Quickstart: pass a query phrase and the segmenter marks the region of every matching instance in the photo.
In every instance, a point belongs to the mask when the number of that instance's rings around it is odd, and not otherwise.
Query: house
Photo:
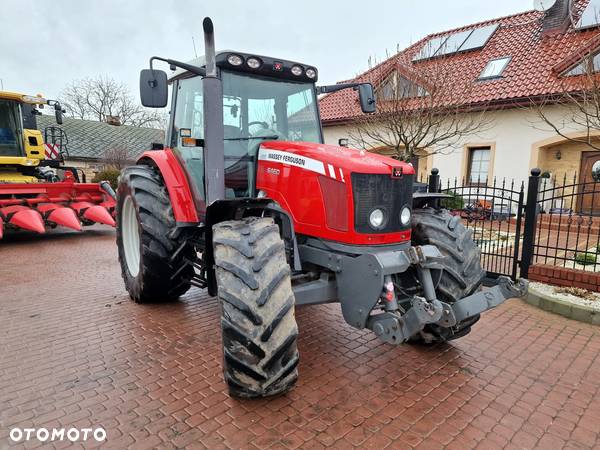
[[[533,104],[544,104],[544,111],[552,120],[564,125],[568,137],[583,136],[587,131],[572,121],[567,107],[552,102],[552,97],[564,91],[570,80],[575,79],[591,56],[596,70],[600,69],[600,36],[598,25],[600,14],[600,0],[558,0],[546,11],[529,11],[430,35],[350,81],[369,82],[373,84],[379,105],[387,97],[390,84],[402,83],[416,86],[407,97],[427,95],[427,86],[420,86],[419,74],[433,67],[443,67],[453,84],[467,83],[470,87],[459,99],[466,114],[480,114],[484,108],[490,121],[489,127],[478,133],[462,138],[443,154],[436,154],[436,148],[430,148],[414,161],[420,177],[424,177],[433,166],[439,168],[441,176],[467,183],[498,178],[526,180],[532,168],[537,167],[559,178],[568,173],[581,172],[589,175],[600,166],[600,153],[585,144],[574,143],[560,136],[542,121]],[[339,140],[351,137],[362,115],[356,94],[349,89],[321,97],[320,105],[326,143],[337,144]],[[378,148],[378,152],[389,153],[390,149]]]
[[[50,134],[54,126],[55,134],[59,135],[60,131],[56,132],[56,128],[62,129],[66,136],[63,140],[63,145],[65,142],[68,154],[65,158],[65,165],[83,169],[89,182],[96,173],[103,169],[106,163],[106,158],[112,154],[128,162],[134,161],[143,152],[152,148],[153,143],[164,143],[165,135],[163,130],[158,129],[121,125],[114,121],[110,124],[105,122],[69,118],[65,117],[62,125],[57,125],[53,115],[42,115],[37,117],[37,127],[45,137],[46,144],[52,141]]]

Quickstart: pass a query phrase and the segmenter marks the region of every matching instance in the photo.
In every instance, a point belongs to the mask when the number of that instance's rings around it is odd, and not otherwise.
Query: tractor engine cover
[[[382,245],[411,241],[411,223],[403,225],[399,217],[404,207],[411,208],[414,171],[412,165],[376,154],[343,147],[314,143],[275,141],[261,143],[259,150],[256,180],[257,190],[265,192],[266,196],[279,203],[292,217],[296,233],[337,242],[356,245]],[[379,227],[374,228],[370,225],[369,216],[377,209],[381,210],[384,216]]]

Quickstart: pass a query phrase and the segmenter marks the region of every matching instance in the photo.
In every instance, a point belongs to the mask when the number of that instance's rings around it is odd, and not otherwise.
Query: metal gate
[[[454,215],[461,216],[463,223],[473,231],[473,238],[481,250],[481,260],[482,266],[487,272],[489,278],[496,278],[502,275],[510,276],[515,281],[519,275],[519,270],[523,245],[524,205],[524,184],[504,179],[500,181],[495,178],[491,183],[486,180],[470,183],[461,182],[457,179],[441,182],[438,172],[435,168],[430,176],[428,185],[430,191],[437,186],[436,190],[452,196],[442,201],[442,206],[449,210]]]

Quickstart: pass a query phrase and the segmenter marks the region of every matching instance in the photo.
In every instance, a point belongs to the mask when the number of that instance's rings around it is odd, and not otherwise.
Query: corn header
[[[38,96],[32,96],[0,91],[0,239],[7,229],[19,229],[43,233],[49,228],[60,226],[80,231],[83,226],[99,223],[114,226],[115,193],[107,182],[95,183],[86,183],[85,175],[76,168],[65,166],[64,159],[66,152],[66,136],[60,127],[48,127],[43,134],[37,129],[36,116],[41,114],[40,109],[46,106],[53,108],[58,126],[62,123],[62,108],[59,102]]]

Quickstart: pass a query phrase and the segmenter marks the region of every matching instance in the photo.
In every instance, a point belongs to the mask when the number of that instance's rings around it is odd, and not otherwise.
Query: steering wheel
[[[260,121],[252,121],[248,123],[248,127],[255,125],[262,125],[263,128],[268,129],[269,127],[269,126],[266,122]]]

